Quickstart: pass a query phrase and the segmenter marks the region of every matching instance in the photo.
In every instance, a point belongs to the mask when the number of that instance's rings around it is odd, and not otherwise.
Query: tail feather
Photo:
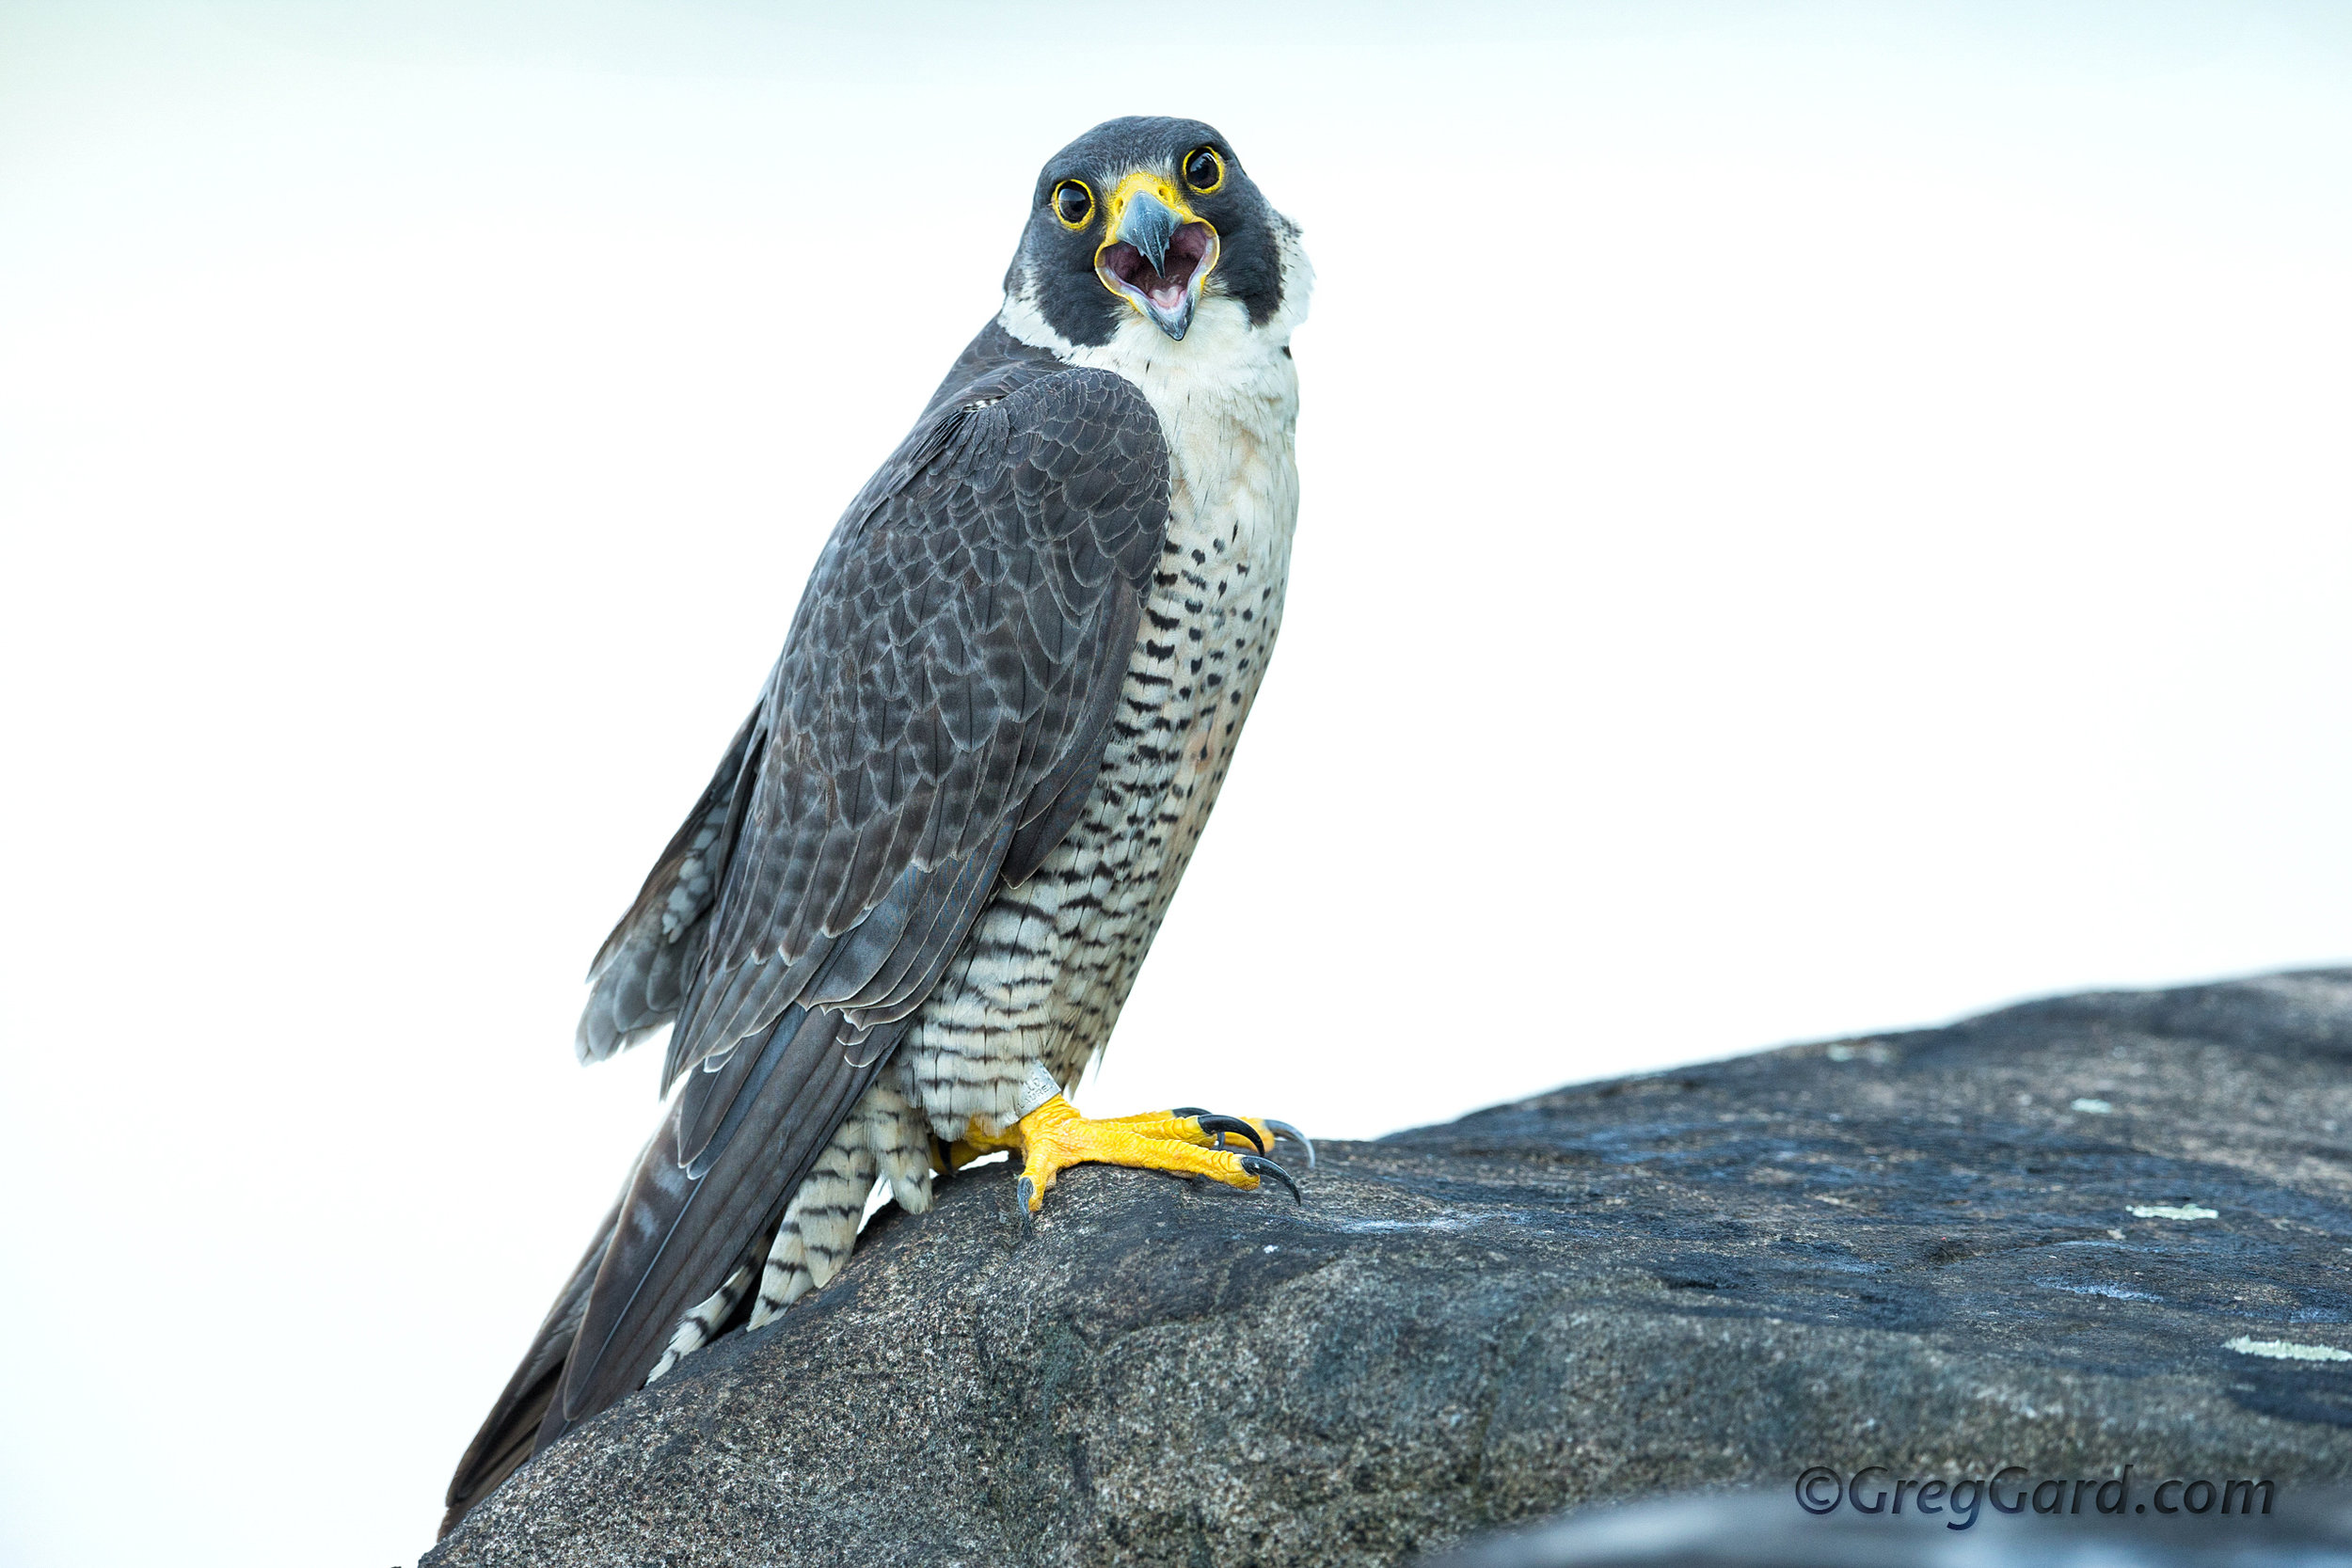
[[[623,1199],[616,1198],[567,1283],[540,1326],[530,1348],[460,1461],[445,1497],[446,1512],[438,1532],[444,1537],[473,1505],[491,1493],[534,1451],[538,1433],[561,1388],[565,1367],[595,1281],[620,1220]]]

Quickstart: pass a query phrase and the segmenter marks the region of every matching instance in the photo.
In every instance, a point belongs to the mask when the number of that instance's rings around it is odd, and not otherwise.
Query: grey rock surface
[[[1663,1074],[1575,1087],[1373,1143],[1327,1147],[1304,1203],[1091,1166],[1066,1177],[1039,1220],[1024,1227],[1001,1164],[944,1182],[930,1215],[878,1214],[839,1279],[765,1331],[728,1337],[532,1461],[422,1561],[426,1564],[1392,1564],[1563,1509],[1701,1488],[1754,1487],[1784,1497],[1807,1466],[1957,1478],[2019,1465],[2035,1477],[2267,1478],[2289,1496],[2352,1472],[2352,970],[2027,1004],[1949,1027],[1791,1048]]]

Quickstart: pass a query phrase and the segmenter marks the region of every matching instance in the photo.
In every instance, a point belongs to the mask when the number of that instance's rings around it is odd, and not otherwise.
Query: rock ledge
[[[1025,1227],[1001,1165],[944,1183],[932,1215],[880,1214],[836,1284],[760,1334],[731,1336],[534,1460],[420,1566],[535,1564],[1391,1564],[1564,1508],[1695,1488],[1787,1487],[1809,1465],[1966,1475],[2016,1463],[2042,1474],[2266,1475],[2284,1488],[2352,1480],[2352,1363],[2325,1357],[2352,1344],[2352,970],[2153,992],[2084,995],[2020,1006],[1947,1028],[1789,1048],[1686,1070],[1572,1088],[1369,1144],[1335,1145],[1303,1182],[1307,1205],[1092,1166],[1065,1178],[1044,1217]]]

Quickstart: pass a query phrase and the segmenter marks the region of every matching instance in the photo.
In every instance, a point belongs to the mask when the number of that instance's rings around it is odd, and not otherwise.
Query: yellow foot
[[[1247,1190],[1257,1188],[1264,1178],[1277,1181],[1300,1201],[1298,1187],[1286,1169],[1264,1153],[1279,1133],[1301,1145],[1311,1168],[1315,1161],[1311,1144],[1286,1122],[1226,1117],[1189,1107],[1104,1120],[1085,1118],[1057,1092],[1007,1128],[999,1132],[977,1117],[948,1154],[951,1165],[999,1148],[1016,1149],[1024,1161],[1016,1194],[1029,1212],[1035,1212],[1062,1171],[1080,1163],[1099,1163],[1202,1177]]]
[[[1178,1123],[1198,1122],[1201,1131],[1218,1133],[1208,1146],[1239,1148],[1246,1141],[1263,1153],[1270,1150],[1279,1137],[1299,1146],[1309,1169],[1315,1168],[1316,1155],[1312,1141],[1292,1124],[1276,1118],[1217,1117],[1200,1107],[1179,1107],[1168,1112],[1144,1113],[1113,1120],[1122,1125],[1173,1121]]]

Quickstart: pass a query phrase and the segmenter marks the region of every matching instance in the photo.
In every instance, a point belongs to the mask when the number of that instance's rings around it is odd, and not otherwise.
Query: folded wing
[[[453,1518],[536,1447],[640,1384],[675,1323],[784,1207],[933,986],[995,886],[1025,877],[1068,829],[1091,786],[1167,524],[1169,468],[1156,417],[1134,386],[1110,373],[1018,362],[981,375],[940,403],[850,508],[819,559],[769,684],[707,788],[598,956],[578,1049],[594,1061],[673,1022],[663,1085],[686,1079],[619,1207],[472,1449],[452,1490]]]

